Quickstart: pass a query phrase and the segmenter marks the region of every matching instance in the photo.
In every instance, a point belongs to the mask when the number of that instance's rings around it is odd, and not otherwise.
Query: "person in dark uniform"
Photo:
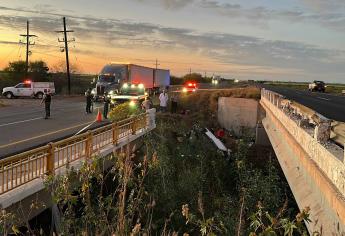
[[[91,108],[92,98],[91,89],[90,88],[85,92],[86,102],[86,113],[93,113],[91,112]]]
[[[104,96],[104,104],[103,115],[104,119],[108,119],[107,117],[109,108],[110,100],[110,99],[107,93],[105,93]]]
[[[45,115],[44,119],[46,119],[50,118],[50,109],[52,97],[50,93],[50,91],[46,91],[41,102],[41,105],[44,101],[45,107]]]
[[[171,113],[176,113],[177,111],[178,97],[177,93],[173,93],[171,99]]]

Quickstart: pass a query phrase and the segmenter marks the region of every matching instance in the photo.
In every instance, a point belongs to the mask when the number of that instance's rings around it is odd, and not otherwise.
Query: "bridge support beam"
[[[303,149],[300,145],[289,132],[287,126],[277,119],[273,111],[261,101],[261,102],[266,111],[266,118],[263,120],[263,124],[274,149],[277,157],[300,209],[309,206],[311,209],[311,223],[307,224],[308,229],[311,234],[316,231],[322,233],[322,235],[341,235],[345,234],[345,203],[343,198],[337,189],[329,180],[312,159]]]

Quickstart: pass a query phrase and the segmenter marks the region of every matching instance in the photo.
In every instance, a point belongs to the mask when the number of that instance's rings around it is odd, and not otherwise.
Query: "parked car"
[[[53,82],[33,82],[29,80],[27,80],[22,83],[20,83],[12,87],[7,87],[3,88],[2,95],[9,99],[16,97],[35,97],[41,99],[43,96],[45,92],[49,92],[53,94],[55,93],[55,87]]]
[[[313,81],[313,82],[309,84],[309,91],[312,91],[325,92],[326,88],[327,87],[323,81],[315,81],[317,80]]]

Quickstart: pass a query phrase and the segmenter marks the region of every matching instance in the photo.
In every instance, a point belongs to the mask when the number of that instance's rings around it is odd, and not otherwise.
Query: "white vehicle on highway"
[[[34,82],[27,80],[22,83],[20,83],[13,87],[7,87],[3,88],[2,95],[9,99],[16,97],[35,97],[41,99],[43,96],[45,92],[49,92],[53,94],[55,93],[55,86],[53,82]]]

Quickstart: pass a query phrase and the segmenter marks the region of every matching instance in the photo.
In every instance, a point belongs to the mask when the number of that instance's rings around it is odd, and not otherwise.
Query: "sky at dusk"
[[[36,43],[31,48],[32,53],[30,60],[45,60],[52,71],[64,63],[65,55],[59,48],[64,45],[57,41],[63,37],[54,31],[62,30],[62,17],[66,16],[68,28],[75,31],[68,36],[76,41],[69,44],[71,62],[81,73],[98,73],[104,65],[110,62],[125,62],[153,67],[157,58],[161,68],[167,68],[175,75],[183,75],[189,72],[190,68],[195,72],[220,75],[226,78],[297,81],[324,80],[330,82],[345,82],[345,0],[339,0],[205,0],[88,0],[33,0],[29,1],[19,0],[0,0],[0,69],[6,67],[9,61],[25,60],[25,46],[18,41],[24,39],[18,35],[26,33],[26,21],[30,20],[31,32],[39,37],[31,39]]]

